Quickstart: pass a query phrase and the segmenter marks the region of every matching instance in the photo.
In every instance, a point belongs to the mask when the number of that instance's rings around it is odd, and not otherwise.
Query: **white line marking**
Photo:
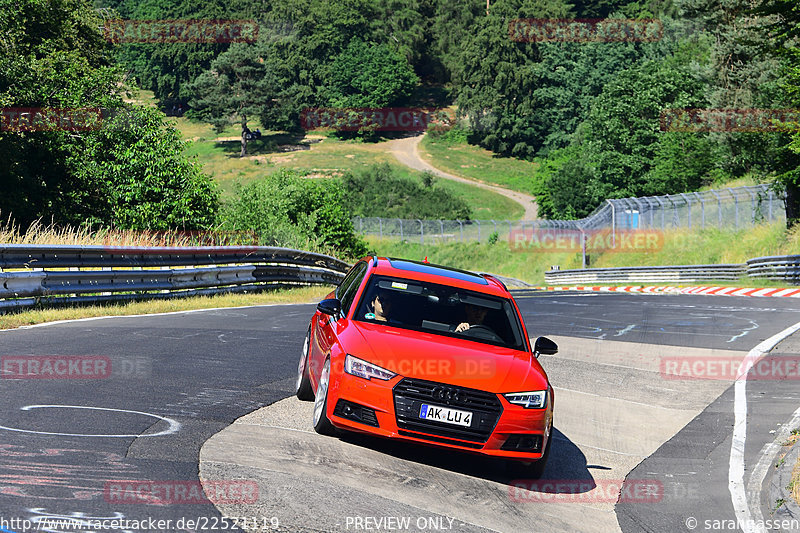
[[[765,533],[764,523],[753,521],[753,514],[748,504],[744,481],[744,458],[746,439],[747,403],[746,392],[747,374],[754,364],[784,339],[800,329],[800,321],[792,326],[765,340],[752,349],[742,361],[734,388],[735,393],[734,408],[735,422],[733,431],[729,464],[729,490],[737,522],[742,529],[744,533]]]
[[[126,438],[151,437],[168,435],[176,432],[180,429],[181,424],[175,420],[150,413],[139,411],[119,409],[85,406],[61,405],[29,405],[21,408],[21,410],[26,411],[39,408],[56,408],[79,409],[95,410],[130,413],[147,416],[159,419],[168,423],[169,427],[161,432],[149,434],[81,434],[71,433],[49,432],[22,429],[9,427],[0,425],[0,429],[17,432],[45,435],[75,436],[84,437]]]
[[[631,324],[618,331],[614,336],[622,336],[632,330],[636,327],[636,324]]]
[[[653,408],[672,411],[675,412],[682,412],[687,410],[664,407],[656,405],[629,400],[607,396],[587,392],[559,387],[552,387],[557,391],[563,391],[586,395],[622,402]]]

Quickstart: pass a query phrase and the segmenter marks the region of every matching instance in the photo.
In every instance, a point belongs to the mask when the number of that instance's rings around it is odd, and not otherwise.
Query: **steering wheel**
[[[492,329],[485,325],[481,324],[474,325],[470,325],[469,329],[461,332],[470,336],[474,336],[483,338],[487,338],[494,341],[499,342],[503,342],[503,339],[496,334]],[[473,335],[472,331],[473,332],[478,334],[477,335]]]

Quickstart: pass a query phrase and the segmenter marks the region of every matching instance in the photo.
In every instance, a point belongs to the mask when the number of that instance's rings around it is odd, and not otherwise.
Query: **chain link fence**
[[[489,220],[436,220],[369,217],[353,217],[354,228],[362,234],[432,244],[457,241],[486,241],[493,239],[508,240],[514,232],[522,230],[558,229],[591,230],[608,229],[612,230],[698,228],[738,229],[778,221],[785,221],[785,205],[783,195],[767,185],[760,185],[672,195],[632,198],[610,199],[587,217],[579,220],[550,220],[542,219],[531,221]]]

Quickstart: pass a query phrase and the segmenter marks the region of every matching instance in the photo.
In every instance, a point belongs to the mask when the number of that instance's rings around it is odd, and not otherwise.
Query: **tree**
[[[169,42],[165,43],[126,43],[118,45],[115,52],[116,58],[130,73],[140,86],[153,92],[162,105],[170,105],[177,101],[187,101],[190,95],[187,90],[190,83],[209,67],[214,58],[228,49],[231,44],[224,42]],[[251,17],[251,3],[241,0],[211,0],[200,2],[192,0],[107,0],[97,3],[115,10],[121,18],[139,20],[168,20],[173,19],[218,20],[247,19]]]
[[[755,14],[763,17],[760,32],[764,39],[763,52],[781,61],[781,71],[786,79],[780,88],[782,100],[795,107],[800,106],[800,47],[797,40],[800,35],[800,6],[794,0],[761,0],[754,11]],[[791,140],[776,149],[777,176],[776,185],[782,186],[786,193],[787,228],[800,224],[800,123],[794,122],[783,125],[784,132],[791,135]]]
[[[342,52],[334,57],[325,67],[324,83],[319,90],[320,97],[326,106],[337,107],[385,107],[408,98],[419,80],[404,57],[387,45],[367,43],[359,39],[350,42]]]
[[[265,66],[263,57],[259,55],[258,47],[242,43],[236,43],[226,52],[222,54],[213,61],[210,69],[199,76],[192,85],[190,90],[193,97],[191,104],[197,116],[216,127],[217,132],[223,131],[225,127],[238,121],[242,125],[240,157],[245,157],[249,130],[248,119],[263,114],[263,109],[271,104],[276,90],[275,78]]]
[[[25,226],[42,217],[61,223],[115,224],[127,228],[208,226],[212,223],[217,201],[208,179],[184,158],[182,143],[174,130],[167,128],[160,113],[123,107],[124,76],[120,69],[113,66],[110,46],[99,31],[102,21],[86,0],[0,0],[0,108],[48,108],[126,110],[127,122],[113,126],[104,120],[100,130],[0,131],[0,184],[5,192],[0,201],[0,210]]]

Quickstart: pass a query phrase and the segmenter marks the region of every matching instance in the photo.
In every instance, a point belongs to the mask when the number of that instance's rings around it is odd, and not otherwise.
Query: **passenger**
[[[373,310],[374,320],[385,322],[389,322],[392,306],[392,300],[388,291],[383,290],[379,290],[371,302],[371,307]]]

